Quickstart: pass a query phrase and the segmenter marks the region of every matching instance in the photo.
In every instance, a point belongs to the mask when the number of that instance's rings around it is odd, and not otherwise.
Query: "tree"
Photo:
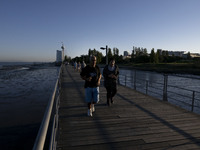
[[[144,55],[148,55],[147,50],[145,47],[143,50]]]
[[[187,55],[187,59],[189,59],[190,61],[191,57],[190,52],[188,52]]]
[[[103,57],[102,53],[98,51],[95,49],[91,50],[90,48],[88,52],[89,57],[92,56],[96,56],[97,58],[97,63],[100,63],[102,61],[102,57]]]
[[[108,48],[108,53],[107,51],[108,59],[109,59],[113,56],[112,53],[111,48]]]
[[[113,48],[113,55],[116,55],[116,48]]]
[[[92,50],[90,48],[88,51],[88,56],[90,57],[92,54]]]
[[[66,54],[65,57],[64,61],[69,62],[71,61],[71,57],[68,57]]]
[[[156,57],[156,55],[154,51],[154,48],[152,48],[150,55],[150,61],[151,63],[155,63]]]
[[[119,50],[120,49],[116,48],[116,55],[119,56]]]
[[[97,63],[103,62],[102,61],[103,56],[101,52],[97,51],[96,50]]]
[[[160,55],[158,51],[157,50],[155,57],[155,63],[159,63],[159,55]]]
[[[131,54],[131,62],[134,62],[135,57],[135,53],[134,46]]]

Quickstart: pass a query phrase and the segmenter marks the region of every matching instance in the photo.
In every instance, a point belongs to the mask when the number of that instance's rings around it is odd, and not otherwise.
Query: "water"
[[[54,66],[54,64],[46,63],[40,64],[42,63],[0,63],[0,121],[1,119],[0,128],[0,142],[1,148],[10,149],[32,149],[33,144],[35,139],[48,101],[53,91],[54,86],[58,75],[59,67]]]

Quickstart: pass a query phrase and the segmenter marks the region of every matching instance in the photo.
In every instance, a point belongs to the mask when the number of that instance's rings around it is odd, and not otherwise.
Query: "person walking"
[[[77,70],[77,62],[75,60],[74,65],[74,70]]]
[[[105,66],[103,70],[104,81],[104,85],[106,89],[107,93],[107,105],[110,106],[110,102],[113,103],[114,103],[113,97],[114,97],[117,92],[117,80],[119,73],[119,68],[115,63],[115,59],[113,58],[111,58],[108,65]]]
[[[86,67],[86,63],[83,61],[82,60],[81,69],[81,70]]]
[[[88,110],[87,115],[92,117],[93,115],[91,113],[95,111],[94,103],[95,104],[99,102],[99,89],[101,77],[102,76],[99,68],[96,64],[96,60],[97,60],[95,56],[91,56],[93,57],[90,57],[90,64],[83,68],[80,74],[81,77],[84,81],[85,79],[84,89],[85,87],[85,100],[87,104],[88,108]]]
[[[79,61],[77,64],[77,71],[80,72],[81,70],[81,63]]]

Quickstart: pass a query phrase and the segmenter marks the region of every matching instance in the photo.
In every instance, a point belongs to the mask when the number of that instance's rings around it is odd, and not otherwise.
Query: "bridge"
[[[57,113],[59,117],[55,141],[55,143],[52,149],[65,150],[80,150],[84,149],[91,150],[135,150],[175,150],[200,149],[200,116],[194,113],[173,105],[165,101],[160,100],[138,92],[127,87],[119,85],[118,88],[118,92],[114,98],[115,103],[110,106],[106,106],[106,91],[102,84],[100,87],[100,102],[95,107],[96,111],[93,113],[93,117],[87,117],[87,106],[84,100],[84,87],[83,89],[84,82],[80,77],[79,72],[75,71],[71,66],[65,66],[61,74],[61,90],[59,106],[59,110]],[[37,141],[42,141],[38,139]]]

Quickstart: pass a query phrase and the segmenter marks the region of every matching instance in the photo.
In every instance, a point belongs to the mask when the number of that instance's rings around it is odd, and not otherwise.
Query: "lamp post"
[[[105,49],[105,47],[100,47],[100,49],[105,50],[106,49],[106,65],[108,65],[108,57],[107,52],[108,48],[107,44]]]
[[[62,53],[62,63],[64,60],[65,55],[64,57],[64,51],[65,47],[62,41],[62,47],[61,45]]]

